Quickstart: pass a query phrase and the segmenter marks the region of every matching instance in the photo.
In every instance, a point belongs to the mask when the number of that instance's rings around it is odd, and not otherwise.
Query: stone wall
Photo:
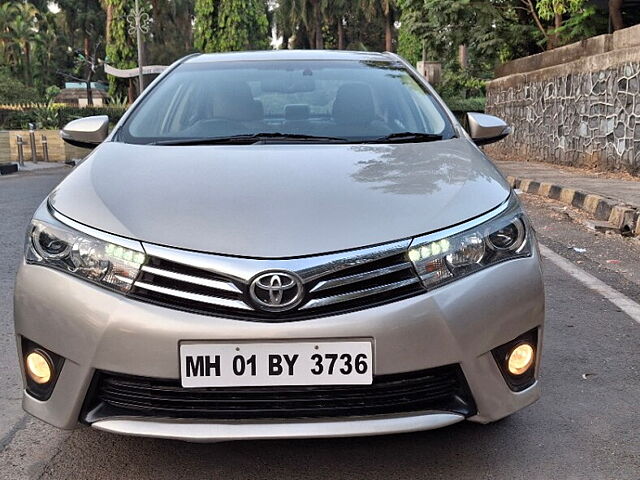
[[[552,51],[518,60],[505,65],[497,73],[506,75],[489,83],[487,90],[487,113],[502,117],[514,127],[514,133],[503,141],[485,148],[492,157],[519,160],[543,161],[574,166],[583,166],[612,171],[624,171],[640,176],[640,25],[631,28]]]

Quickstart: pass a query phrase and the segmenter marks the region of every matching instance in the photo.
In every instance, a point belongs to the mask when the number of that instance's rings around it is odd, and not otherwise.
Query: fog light
[[[517,346],[509,353],[508,360],[508,370],[513,375],[522,375],[534,364],[534,349],[529,343],[524,343]]]
[[[26,358],[26,371],[30,378],[37,384],[46,384],[52,379],[52,366],[51,362],[43,352],[35,351],[28,354]]]
[[[517,392],[524,390],[534,384],[536,380],[536,371],[538,344],[538,327],[531,330],[520,335],[512,340],[493,349],[492,354],[504,379],[511,390]]]

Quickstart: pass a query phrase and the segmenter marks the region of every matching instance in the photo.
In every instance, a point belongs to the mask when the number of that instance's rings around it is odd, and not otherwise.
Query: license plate
[[[184,388],[203,387],[279,386],[314,385],[340,385],[371,384],[373,378],[372,345],[370,341],[335,341],[317,342],[302,342],[240,343],[200,343],[184,342],[180,344],[181,383]]]

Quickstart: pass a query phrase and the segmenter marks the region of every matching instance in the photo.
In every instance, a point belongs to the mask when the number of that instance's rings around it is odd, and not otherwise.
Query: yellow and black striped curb
[[[592,215],[595,219],[608,222],[615,228],[620,230],[623,235],[640,236],[640,207],[629,205],[616,200],[559,185],[511,176],[506,177],[511,186],[526,193],[538,195],[556,200],[584,211]]]

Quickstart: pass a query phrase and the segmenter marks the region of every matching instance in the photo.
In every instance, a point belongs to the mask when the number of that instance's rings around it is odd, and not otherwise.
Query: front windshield
[[[338,61],[227,61],[183,64],[164,78],[132,113],[117,136],[120,141],[142,144],[150,143],[169,144],[173,141],[216,139],[265,134],[287,135],[298,139],[318,137],[329,143],[333,141],[363,142],[406,133],[424,134],[435,139],[452,137],[452,128],[441,106],[401,65],[385,62],[344,60]]]

